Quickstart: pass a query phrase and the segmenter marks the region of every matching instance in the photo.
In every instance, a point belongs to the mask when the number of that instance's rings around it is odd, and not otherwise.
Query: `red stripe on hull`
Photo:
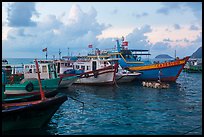
[[[93,83],[74,83],[74,84],[87,85],[95,85],[104,86],[104,84],[107,85],[113,85],[114,83],[112,80],[111,82],[107,82]]]
[[[167,77],[167,78],[161,78],[161,81],[163,81],[163,82],[175,82],[177,78],[177,77]],[[158,80],[158,78],[138,79],[138,80],[145,80],[145,81],[157,81]],[[136,78],[137,79],[137,78]]]

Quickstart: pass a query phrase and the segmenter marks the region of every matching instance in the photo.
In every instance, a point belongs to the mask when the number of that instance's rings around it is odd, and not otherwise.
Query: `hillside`
[[[154,58],[166,58],[164,59],[170,58],[174,58],[166,54],[161,54],[159,55],[158,55]]]
[[[191,58],[202,58],[202,47],[201,47],[197,49],[191,56]]]

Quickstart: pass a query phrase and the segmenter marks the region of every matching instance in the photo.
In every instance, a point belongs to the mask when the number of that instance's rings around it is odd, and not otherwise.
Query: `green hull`
[[[33,90],[38,90],[40,89],[39,85],[38,80],[28,80],[23,83],[21,84],[6,84],[5,90],[7,91],[8,90],[14,90],[12,91],[21,90],[25,90],[26,92],[26,86],[31,82],[33,85]],[[42,87],[44,90],[47,89],[54,89],[58,88],[60,80],[60,78],[55,78],[57,79],[49,79],[41,80],[42,86]]]
[[[202,66],[191,66],[188,68],[184,68],[184,72],[195,73],[202,73]]]

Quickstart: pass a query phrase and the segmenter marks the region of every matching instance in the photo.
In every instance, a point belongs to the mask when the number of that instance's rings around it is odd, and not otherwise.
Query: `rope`
[[[197,129],[201,128],[201,126],[198,127],[193,129],[183,134],[184,135],[196,130]]]
[[[72,97],[70,97],[70,98],[79,102],[83,104],[83,109],[84,107],[85,102],[84,104],[84,102]],[[97,108],[95,106],[87,103],[86,104],[91,106],[95,108]]]
[[[70,97],[70,98],[79,102],[83,104],[83,109],[84,107],[84,102],[81,101],[76,99],[77,98]]]

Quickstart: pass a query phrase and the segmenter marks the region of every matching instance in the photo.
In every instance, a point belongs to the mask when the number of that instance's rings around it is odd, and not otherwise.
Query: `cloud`
[[[117,14],[118,13],[118,9],[114,9],[111,13],[112,14]]]
[[[171,48],[170,44],[167,42],[159,42],[155,43],[152,47],[151,50],[163,51],[168,49]]]
[[[31,2],[14,2],[16,3],[11,3],[8,7],[8,16],[7,18],[8,22],[8,26],[13,27],[24,27],[35,26],[36,24],[37,23],[31,20],[31,19],[33,15],[38,15],[38,13],[36,11],[35,7],[35,3]]]
[[[144,17],[150,15],[148,13],[144,12],[140,14],[133,13],[132,16],[138,18]]]
[[[200,44],[202,47],[202,34],[201,32],[198,36],[197,34],[197,38],[193,41],[191,42],[198,44]]]
[[[163,2],[161,3],[163,7],[157,10],[156,12],[162,14],[166,15],[171,14],[169,13],[173,10],[178,10],[180,8],[181,2]]]
[[[197,26],[193,25],[191,25],[189,29],[190,30],[199,30],[199,28]]]
[[[164,42],[173,42],[173,40],[170,40],[168,37],[167,39],[163,39]]]
[[[181,28],[179,24],[174,24],[174,29],[178,30],[182,29]]]
[[[152,30],[150,25],[145,25],[140,28],[135,28],[132,33],[128,34],[126,37],[127,40],[131,42],[129,42],[129,47],[131,48],[135,48],[133,49],[137,48],[142,49],[149,48],[151,45],[148,40],[148,37],[144,34],[152,32]]]
[[[202,17],[202,3],[200,2],[162,2],[161,5],[162,3],[162,7],[155,12],[166,15],[169,15],[171,12],[176,10],[181,12],[187,10],[185,9],[190,9],[193,13],[196,18],[201,19]]]
[[[68,46],[70,50],[74,50],[77,52],[82,49],[87,49],[89,44],[93,42],[93,45],[98,45],[99,41],[97,38],[98,35],[102,34],[102,31],[110,27],[112,25],[108,24],[98,23],[97,18],[96,20],[97,15],[97,11],[93,7],[87,12],[82,11],[78,5],[73,5],[68,13],[66,12],[68,16],[64,15],[59,17],[59,18],[54,15],[48,15],[43,17],[43,21],[34,22],[36,23],[35,27],[17,27],[13,28],[8,32],[7,39],[2,41],[3,45],[3,52],[8,53],[20,53],[18,54],[8,54],[7,56],[20,56],[30,57],[44,55],[41,50],[46,47],[48,48],[48,57],[58,53],[59,47],[63,54],[67,53]],[[29,54],[26,55],[22,54],[22,50]],[[26,20],[29,18],[23,18]],[[62,19],[63,17],[63,21],[58,19]],[[86,50],[82,52],[85,53]]]
[[[184,5],[185,6],[191,9],[195,17],[199,18],[197,19],[202,19],[202,2],[188,2],[184,3]]]

